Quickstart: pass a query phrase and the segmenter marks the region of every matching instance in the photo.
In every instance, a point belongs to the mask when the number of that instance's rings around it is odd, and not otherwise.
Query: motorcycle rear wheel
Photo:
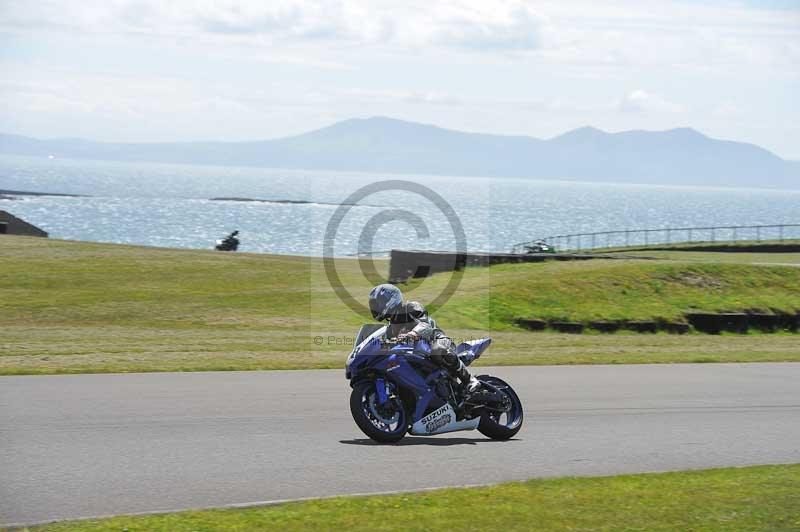
[[[479,432],[488,437],[495,440],[508,440],[517,434],[521,428],[523,423],[523,410],[521,401],[511,386],[501,379],[487,375],[482,375],[477,378],[483,382],[487,382],[495,386],[511,400],[511,410],[506,413],[502,413],[491,411],[486,411],[482,414],[478,427]]]
[[[353,419],[362,432],[373,440],[382,443],[394,443],[401,440],[405,435],[408,429],[408,414],[400,402],[393,410],[392,418],[383,417],[376,409],[377,392],[373,381],[359,383],[353,388],[350,398],[350,408]]]

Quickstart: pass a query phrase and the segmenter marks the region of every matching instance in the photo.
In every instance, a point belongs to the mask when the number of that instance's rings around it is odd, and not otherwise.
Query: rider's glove
[[[409,331],[409,332],[398,335],[398,340],[409,343],[415,342],[419,339],[419,335],[413,331]]]

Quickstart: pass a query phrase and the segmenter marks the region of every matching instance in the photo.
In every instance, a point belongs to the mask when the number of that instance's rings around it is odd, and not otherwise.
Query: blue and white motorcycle
[[[363,432],[373,440],[384,443],[398,442],[409,432],[414,435],[426,436],[457,431],[477,429],[487,437],[498,440],[509,440],[520,430],[523,422],[523,409],[520,399],[508,383],[498,378],[488,375],[478,375],[482,387],[464,397],[451,374],[429,360],[430,347],[424,340],[410,344],[386,337],[387,327],[377,324],[363,325],[356,338],[355,345],[346,362],[346,376],[352,388],[350,407],[354,421]],[[489,337],[460,344],[455,350],[466,366],[478,359],[492,341]]]

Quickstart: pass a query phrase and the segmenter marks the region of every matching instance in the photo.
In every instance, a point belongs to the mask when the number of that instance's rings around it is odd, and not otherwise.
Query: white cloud
[[[368,10],[358,3],[336,0],[314,2],[282,1],[259,2],[217,1],[192,3],[175,18],[194,31],[235,36],[256,36],[271,39],[337,40],[361,42],[375,42],[386,38],[393,32],[393,22],[378,12]]]
[[[224,44],[243,44],[285,49],[293,46],[316,47],[312,53],[324,56],[331,44],[423,49],[450,49],[496,53],[536,53],[539,60],[554,64],[703,66],[742,64],[797,66],[800,61],[800,16],[797,11],[769,11],[688,3],[647,1],[563,2],[548,0],[324,0],[112,0],[6,0],[0,3],[0,27],[10,31],[71,31],[86,34],[115,34],[177,38]]]
[[[637,89],[628,93],[620,100],[618,108],[621,112],[630,113],[679,113],[685,110],[682,105],[668,101],[658,94],[651,93],[641,89]]]
[[[512,0],[481,1],[475,0],[400,3],[387,0],[269,0],[190,0],[167,2],[155,0],[120,0],[114,1],[86,0],[78,4],[59,0],[9,0],[2,7],[2,26],[8,29],[69,30],[93,33],[125,33],[216,38],[264,44],[279,44],[286,41],[327,41],[367,44],[386,43],[403,46],[429,46],[462,47],[474,50],[527,50],[540,48],[542,18],[523,2]]]
[[[503,3],[494,6],[491,1],[470,5],[446,4],[434,10],[428,38],[431,43],[462,47],[475,50],[534,50],[543,47],[543,29],[547,22],[545,17],[521,3]]]

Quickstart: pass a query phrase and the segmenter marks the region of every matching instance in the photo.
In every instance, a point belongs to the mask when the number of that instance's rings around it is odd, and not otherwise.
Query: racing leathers
[[[389,324],[387,331],[387,337],[392,338],[404,336],[424,340],[430,345],[431,349],[430,357],[433,362],[447,370],[458,379],[465,390],[471,392],[476,390],[479,386],[479,382],[457,356],[454,343],[436,324],[435,320],[429,316],[423,305],[415,301],[406,301],[388,316]]]

